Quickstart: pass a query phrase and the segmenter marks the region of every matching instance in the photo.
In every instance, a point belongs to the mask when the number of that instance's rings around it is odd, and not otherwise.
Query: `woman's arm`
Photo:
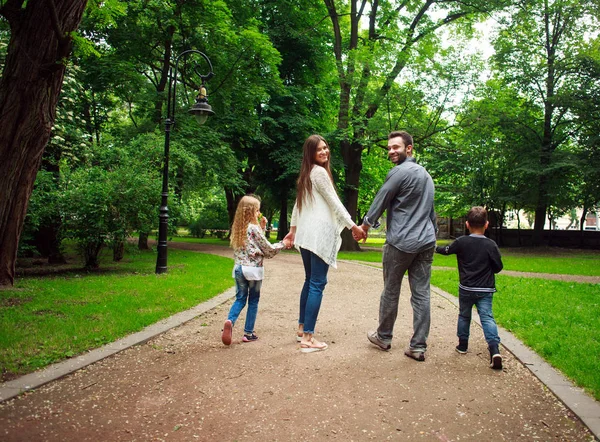
[[[314,166],[311,175],[313,182],[313,189],[319,192],[325,200],[333,212],[336,218],[342,222],[344,226],[351,230],[355,225],[350,215],[341,202],[325,169],[319,166]]]

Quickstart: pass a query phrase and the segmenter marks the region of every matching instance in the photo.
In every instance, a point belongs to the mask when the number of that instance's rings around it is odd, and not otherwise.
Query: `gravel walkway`
[[[402,355],[410,336],[412,316],[408,298],[408,284],[404,284],[392,350],[384,353],[368,343],[365,332],[376,327],[382,282],[381,269],[348,262],[340,262],[338,270],[331,269],[317,328],[317,336],[331,345],[326,352],[301,354],[295,339],[298,297],[304,274],[299,254],[284,253],[267,262],[256,329],[260,339],[252,343],[241,343],[242,326],[235,327],[233,344],[226,348],[220,341],[220,332],[232,300],[147,342],[121,352],[41,388],[0,404],[0,441],[195,441],[398,440],[471,441],[568,441],[595,440],[588,430],[530,371],[506,350],[503,371],[489,369],[487,348],[480,328],[473,326],[469,353],[461,356],[455,352],[456,307],[441,296],[432,296],[432,324],[426,361],[422,364]],[[227,249],[206,247],[202,250],[232,256]]]

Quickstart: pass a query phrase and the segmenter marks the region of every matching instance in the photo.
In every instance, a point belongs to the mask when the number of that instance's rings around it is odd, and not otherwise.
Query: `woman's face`
[[[324,166],[329,160],[329,149],[324,141],[321,140],[316,150],[314,159],[317,165]]]

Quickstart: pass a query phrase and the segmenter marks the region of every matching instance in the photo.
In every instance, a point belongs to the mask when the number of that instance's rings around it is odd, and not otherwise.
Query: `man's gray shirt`
[[[403,252],[412,253],[417,253],[434,246],[436,241],[436,220],[434,208],[434,185],[431,177],[424,167],[418,165],[413,157],[408,157],[407,159],[390,170],[382,186],[375,197],[364,219],[365,224],[372,226],[376,224],[383,212],[387,210],[387,229],[386,242]]]

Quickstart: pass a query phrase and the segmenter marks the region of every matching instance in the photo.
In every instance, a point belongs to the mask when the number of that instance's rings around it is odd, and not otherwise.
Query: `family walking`
[[[477,306],[490,352],[490,367],[497,369],[502,368],[497,329],[492,312],[492,298],[495,291],[494,274],[503,269],[500,254],[495,243],[483,235],[487,225],[487,212],[481,207],[471,209],[466,226],[472,235],[463,237],[446,247],[436,247],[437,224],[434,208],[434,185],[430,174],[413,159],[413,139],[407,132],[395,131],[388,134],[388,157],[395,165],[387,175],[360,226],[356,225],[338,197],[330,168],[330,150],[325,138],[312,134],[304,143],[302,160],[289,233],[280,243],[272,244],[264,237],[265,217],[261,219],[259,198],[252,196],[243,197],[237,208],[231,234],[231,245],[234,250],[235,263],[233,273],[236,284],[236,297],[223,328],[222,340],[225,345],[231,345],[233,327],[244,306],[248,304],[242,342],[251,342],[259,339],[254,330],[264,270],[263,259],[275,256],[281,249],[294,247],[300,251],[305,271],[305,281],[300,292],[297,337],[303,354],[327,350],[328,344],[315,338],[315,329],[330,266],[336,267],[337,254],[341,246],[340,234],[344,228],[350,229],[355,241],[366,240],[370,228],[379,226],[379,219],[386,211],[386,241],[383,247],[383,268],[384,288],[380,298],[378,328],[367,334],[368,341],[386,352],[391,349],[394,325],[397,317],[401,285],[404,275],[408,273],[413,315],[413,334],[404,354],[417,361],[424,361],[430,327],[430,280],[434,253],[457,254],[460,279],[460,311],[458,323],[459,353],[467,353],[472,306]]]

